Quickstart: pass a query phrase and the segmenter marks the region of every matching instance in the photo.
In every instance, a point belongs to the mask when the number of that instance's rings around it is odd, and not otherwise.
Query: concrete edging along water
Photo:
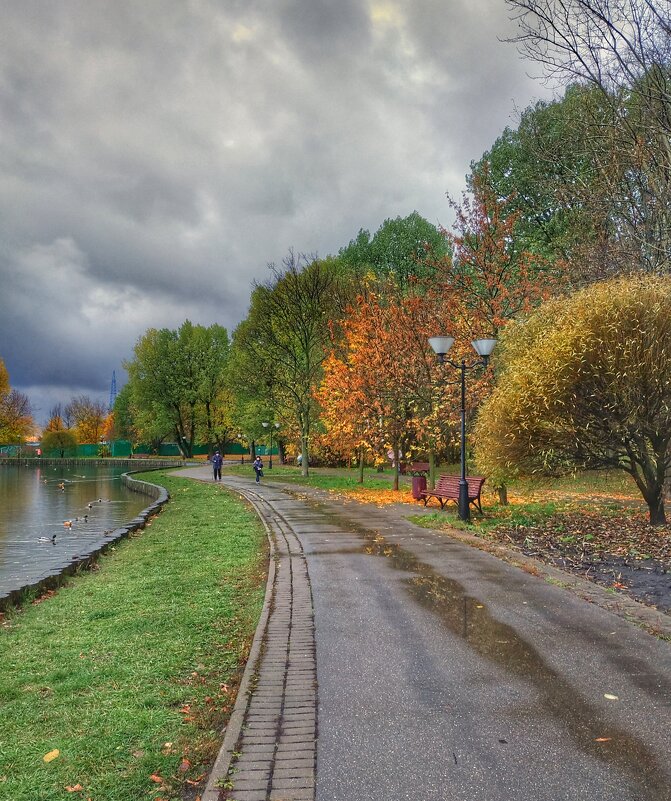
[[[126,524],[109,532],[104,544],[83,556],[74,558],[68,566],[48,576],[0,596],[0,612],[14,606],[20,605],[28,594],[39,594],[47,590],[56,588],[61,585],[66,577],[74,574],[80,570],[89,568],[97,561],[98,557],[110,547],[133,532],[145,527],[147,520],[152,516],[158,514],[169,499],[169,494],[165,488],[133,477],[131,472],[121,474],[121,480],[129,490],[146,495],[155,500]],[[147,470],[177,466],[163,464],[153,467],[145,463],[141,469],[132,472],[143,472]],[[92,460],[71,460],[72,463],[83,462],[90,465]],[[110,465],[111,460],[97,460],[105,466]],[[61,464],[63,460],[50,460]],[[123,460],[113,460],[118,462]]]

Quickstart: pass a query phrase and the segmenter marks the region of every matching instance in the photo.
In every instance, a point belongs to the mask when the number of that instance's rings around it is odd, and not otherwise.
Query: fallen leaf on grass
[[[84,789],[81,784],[78,783],[72,786],[69,785],[65,787],[66,791],[71,793],[78,792],[82,792]]]
[[[153,774],[149,776],[150,780],[156,783],[161,784],[163,783],[163,778],[157,774]]]
[[[58,749],[54,749],[43,756],[43,762],[48,763],[56,759],[60,755],[60,751]]]
[[[189,760],[185,758],[183,758],[178,768],[179,773],[184,773],[188,771],[191,766],[191,764]]]

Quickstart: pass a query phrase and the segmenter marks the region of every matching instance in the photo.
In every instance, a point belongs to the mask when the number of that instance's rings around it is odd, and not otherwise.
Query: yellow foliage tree
[[[29,399],[25,394],[11,388],[8,372],[2,359],[0,357],[0,443],[16,443],[24,440],[34,432],[34,422],[32,416]]]
[[[632,476],[649,508],[651,524],[665,523],[664,484],[671,462],[671,279],[667,277],[620,278],[588,287],[571,296],[546,303],[526,321],[511,324],[504,333],[496,361],[503,367],[495,390],[480,410],[475,432],[477,460],[481,471],[497,474],[557,474],[578,469],[620,468]]]

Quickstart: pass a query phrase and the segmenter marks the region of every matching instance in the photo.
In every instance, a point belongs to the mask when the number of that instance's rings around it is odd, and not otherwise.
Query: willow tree
[[[567,298],[547,302],[525,322],[513,323],[506,328],[496,357],[501,371],[493,394],[480,409],[475,432],[477,460],[481,470],[498,474],[559,474],[577,469],[621,469],[631,475],[647,504],[652,525],[665,523],[664,485],[671,463],[671,279],[663,277],[620,278],[587,287]]]

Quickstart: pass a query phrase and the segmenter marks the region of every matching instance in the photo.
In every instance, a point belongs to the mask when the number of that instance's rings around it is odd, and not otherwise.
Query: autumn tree
[[[344,318],[342,339],[337,342],[327,362],[319,396],[324,412],[328,441],[343,452],[348,448],[358,448],[361,458],[366,451],[381,454],[393,451],[395,467],[394,486],[398,490],[398,467],[402,454],[405,459],[416,453],[427,453],[433,467],[435,451],[449,446],[457,430],[458,410],[456,385],[437,363],[427,339],[449,326],[458,337],[463,331],[454,329],[460,318],[454,312],[456,297],[445,293],[440,284],[436,290],[420,284],[414,289],[401,294],[392,287],[388,292],[361,297]],[[464,343],[460,336],[459,352]],[[470,398],[478,398],[475,391]]]
[[[3,360],[0,357],[0,442],[5,443],[19,442],[31,435],[34,429],[34,424],[29,400],[27,395],[11,388],[9,376]]]
[[[65,406],[64,417],[73,420],[73,426],[76,430],[77,438],[80,443],[97,444],[103,435],[105,421],[108,413],[107,405],[101,401],[92,400],[88,395],[81,395],[74,398]]]
[[[459,297],[459,306],[454,308],[461,314],[463,323],[475,338],[484,337],[496,338],[500,329],[510,320],[530,309],[549,293],[549,289],[553,282],[547,260],[525,248],[517,229],[521,212],[508,209],[510,199],[501,198],[492,184],[488,166],[484,163],[478,172],[473,175],[470,195],[465,192],[461,204],[452,202],[456,217],[452,232],[446,234],[453,242],[453,255],[442,274],[449,291]]]
[[[498,360],[504,364],[495,391],[480,410],[476,429],[477,457],[481,469],[516,474],[557,474],[578,469],[621,469],[632,476],[648,506],[651,524],[665,523],[663,487],[671,461],[671,278],[640,277],[607,281],[587,287],[568,298],[547,302],[526,321],[513,324],[504,331]]]

